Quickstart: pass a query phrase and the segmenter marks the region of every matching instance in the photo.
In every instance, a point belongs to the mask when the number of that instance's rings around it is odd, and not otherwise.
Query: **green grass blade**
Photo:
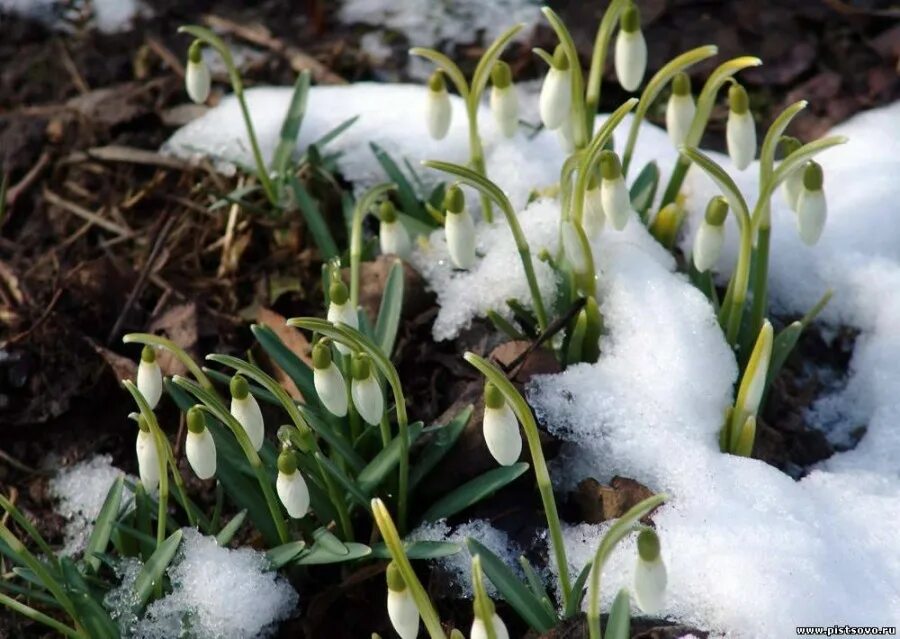
[[[78,639],[85,639],[86,636],[75,629],[63,624],[55,619],[28,606],[4,594],[0,593],[0,605],[4,605],[17,613],[37,622],[42,624],[64,636],[71,637]]]
[[[372,459],[370,463],[358,474],[356,483],[363,494],[370,496],[374,490],[399,463],[401,451],[401,442],[398,435]],[[408,435],[410,448],[421,434],[423,427],[421,421],[409,425]]]
[[[247,510],[242,510],[229,521],[216,536],[216,540],[218,545],[223,547],[228,545],[243,523],[247,514]]]
[[[425,522],[430,522],[449,517],[462,511],[494,493],[501,488],[509,484],[528,470],[530,464],[521,462],[509,466],[493,469],[458,487],[434,503],[426,512],[421,519]]]
[[[86,564],[91,572],[96,573],[100,566],[100,558],[94,557],[95,553],[102,553],[106,551],[115,522],[120,510],[123,492],[123,477],[119,476],[109,490],[96,520],[84,554]]]
[[[135,581],[134,588],[135,613],[140,614],[146,605],[157,583],[159,583],[177,551],[183,535],[182,530],[176,530],[157,548],[144,564]]]
[[[52,564],[54,567],[58,565],[56,555],[34,526],[28,520],[20,510],[2,494],[0,494],[0,506],[32,540],[36,543],[40,550]]]
[[[375,340],[387,356],[391,357],[399,327],[404,297],[404,271],[403,264],[400,260],[396,260],[391,267],[386,282],[375,326],[374,333]]]

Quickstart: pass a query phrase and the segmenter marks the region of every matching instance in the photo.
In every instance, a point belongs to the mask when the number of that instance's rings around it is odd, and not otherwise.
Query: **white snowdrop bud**
[[[561,238],[565,257],[576,274],[582,275],[588,273],[591,267],[591,263],[590,248],[583,233],[575,223],[570,220],[565,220],[561,226]]]
[[[436,140],[441,140],[447,135],[451,122],[452,108],[442,71],[437,69],[432,75],[428,83],[425,111],[427,128],[431,137]]]
[[[419,613],[412,595],[399,569],[393,561],[387,566],[386,577],[388,590],[387,597],[387,609],[389,618],[394,629],[401,639],[417,639],[419,626]]]
[[[202,56],[202,45],[199,41],[195,41],[189,49],[185,75],[185,83],[186,91],[193,102],[200,104],[205,103],[208,98],[210,92],[211,78],[209,69]]]
[[[349,301],[349,292],[345,284],[339,279],[335,279],[329,289],[329,296],[330,300],[327,312],[327,320],[336,325],[343,325],[348,326],[354,329],[358,329],[358,316],[356,310]],[[341,354],[346,355],[350,353],[351,349],[343,344],[336,342],[336,346]]]
[[[496,461],[503,466],[513,465],[519,458],[522,448],[522,441],[516,416],[499,389],[492,383],[486,382],[485,386],[484,397],[485,404],[483,422],[483,435],[489,451]]]
[[[564,153],[570,154],[575,151],[574,132],[574,128],[572,115],[570,114],[556,130],[557,139]]]
[[[782,193],[787,204],[792,211],[796,212],[800,193],[803,187],[804,165],[794,170],[787,175],[781,186]],[[792,137],[784,137],[782,141],[783,156],[785,159],[802,146],[801,142],[797,139]]]
[[[627,224],[632,212],[630,197],[625,184],[621,169],[621,165],[617,156],[614,152],[606,150],[601,153],[600,159],[601,175],[601,199],[604,212],[616,230],[623,230]]]
[[[205,423],[205,419],[201,410],[195,406],[187,411],[187,433],[185,445],[186,456],[191,467],[199,479],[206,480],[215,475],[217,465],[216,448],[213,438]]]
[[[407,259],[412,249],[410,234],[400,220],[393,203],[386,199],[379,207],[379,216],[380,220],[379,239],[382,254],[387,255],[393,254],[402,259]]]
[[[797,224],[799,234],[804,243],[811,246],[817,243],[823,231],[827,216],[827,206],[823,188],[823,174],[821,166],[815,162],[809,162],[804,171],[802,180],[802,187],[797,202]]]
[[[470,639],[488,639],[488,634],[486,625],[482,619],[476,616],[473,621],[470,633]],[[509,633],[502,619],[494,612],[492,615],[492,625],[497,639],[509,639]]]
[[[749,108],[749,99],[745,89],[740,85],[735,83],[729,90],[729,111],[726,129],[726,138],[728,151],[735,168],[742,171],[748,167],[756,155],[756,136],[755,123]]]
[[[757,414],[761,401],[770,364],[773,342],[773,328],[769,321],[765,320],[754,346],[740,384],[734,414],[734,418],[737,428],[741,427],[746,416]]]
[[[298,469],[294,451],[285,448],[280,454],[277,460],[278,473],[276,481],[276,491],[289,516],[296,519],[304,517],[309,510],[310,500],[308,487],[302,475]]]
[[[700,273],[705,272],[714,266],[719,259],[724,241],[724,223],[728,210],[727,200],[721,196],[716,196],[710,200],[704,218],[696,234],[693,247],[692,258],[695,266]]]
[[[476,254],[475,228],[474,221],[465,204],[463,192],[458,185],[453,185],[447,192],[445,199],[445,235],[451,260],[454,266],[459,269],[470,269],[475,264]]]
[[[637,604],[646,614],[655,614],[663,610],[667,581],[667,571],[665,565],[660,556],[660,543],[656,532],[651,529],[643,529],[639,534],[637,542],[638,550],[638,556],[634,576],[634,593]]]
[[[351,394],[354,405],[357,411],[366,422],[372,425],[379,425],[384,412],[384,401],[382,391],[372,371],[371,361],[366,354],[353,355],[351,366]]]
[[[696,107],[691,91],[691,84],[689,76],[685,72],[680,72],[672,79],[672,92],[666,107],[666,125],[668,134],[673,145],[678,146],[684,144],[696,111]]]
[[[605,222],[605,213],[603,207],[600,183],[600,179],[595,171],[590,177],[584,197],[583,212],[583,228],[588,239],[596,239],[603,229]]]
[[[264,439],[265,432],[263,416],[257,401],[249,391],[249,387],[245,379],[239,375],[235,375],[230,382],[230,388],[231,396],[230,411],[232,415],[240,424],[247,434],[253,447],[257,452],[261,449]]]
[[[151,409],[155,409],[161,397],[163,388],[162,372],[156,358],[156,354],[154,350],[151,346],[145,346],[142,350],[140,362],[137,371],[136,384],[139,391],[146,401]]]
[[[558,45],[555,50],[552,63],[543,83],[539,99],[539,110],[541,119],[545,127],[550,130],[556,129],[562,125],[569,116],[571,110],[572,98],[571,75],[570,62],[562,46]]]
[[[510,66],[501,60],[495,63],[491,73],[492,83],[492,89],[490,99],[490,104],[493,115],[499,129],[504,136],[508,138],[514,136],[518,127],[518,100],[515,88],[512,82]]]
[[[155,439],[143,417],[138,417],[139,429],[136,444],[136,453],[140,480],[146,492],[151,493],[155,491],[160,481],[158,448]]]
[[[343,417],[347,414],[348,406],[347,390],[345,381],[340,371],[332,360],[331,349],[325,341],[319,341],[313,348],[312,353],[314,386],[320,400],[327,410],[337,417]]]
[[[640,27],[640,14],[636,4],[630,3],[623,12],[620,19],[620,26],[615,45],[614,63],[616,74],[620,84],[626,91],[633,92],[639,87],[645,73],[647,61],[647,46]]]

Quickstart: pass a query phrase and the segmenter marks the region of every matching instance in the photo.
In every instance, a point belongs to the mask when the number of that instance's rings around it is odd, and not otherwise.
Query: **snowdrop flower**
[[[151,410],[156,407],[161,397],[163,388],[162,372],[156,358],[155,350],[150,346],[144,346],[141,353],[141,357],[137,371],[136,384],[138,389],[148,404]]]
[[[189,49],[188,58],[185,75],[185,83],[186,91],[193,102],[200,104],[205,103],[208,98],[210,92],[211,78],[209,69],[202,57],[202,45],[200,41],[195,41]]]
[[[289,516],[296,519],[304,517],[309,509],[310,499],[308,487],[297,466],[295,453],[287,447],[280,454],[277,460],[278,475],[276,481],[276,491]]]
[[[632,209],[629,195],[624,180],[619,159],[613,151],[605,150],[601,153],[600,159],[601,175],[601,198],[603,210],[616,230],[621,230],[625,228],[631,215]]]
[[[660,543],[656,532],[651,529],[644,529],[639,533],[637,542],[638,552],[638,557],[634,575],[634,594],[639,607],[647,614],[656,614],[663,609],[667,579],[667,573],[665,565],[660,556]]]
[[[392,254],[403,259],[407,259],[411,251],[412,245],[410,234],[399,219],[395,207],[388,199],[381,203],[379,210],[380,225],[379,234],[379,240],[381,252],[386,255]]]
[[[425,110],[427,127],[431,137],[436,140],[441,140],[447,135],[451,121],[452,109],[442,70],[436,70],[429,79]]]
[[[684,144],[696,111],[695,103],[691,91],[691,84],[689,76],[685,72],[680,72],[672,79],[672,92],[666,107],[666,127],[671,142],[677,147]]]
[[[155,491],[160,481],[159,466],[159,455],[156,440],[143,417],[138,417],[139,429],[136,444],[136,452],[138,463],[139,477],[146,492],[151,493]]]
[[[193,407],[187,411],[187,426],[188,430],[186,438],[185,451],[189,464],[199,479],[205,480],[214,476],[216,471],[217,463],[215,443],[209,430],[206,426],[204,415],[198,407]]]
[[[600,181],[596,172],[590,176],[584,197],[583,212],[583,228],[588,239],[596,239],[603,229],[605,222],[605,215],[603,207],[600,184]]]
[[[640,13],[635,3],[630,3],[623,12],[620,19],[620,27],[615,44],[614,64],[619,83],[626,91],[633,92],[639,87],[645,73],[647,60],[647,46],[640,27]]]
[[[692,257],[695,266],[700,273],[705,272],[714,266],[720,257],[725,235],[724,223],[728,210],[727,200],[721,196],[717,196],[711,199],[707,207],[704,219],[697,231],[693,246]]]
[[[562,124],[556,129],[557,139],[563,151],[567,154],[571,154],[575,149],[573,122],[572,116],[570,113],[564,120]]]
[[[571,76],[570,63],[562,46],[558,44],[554,53],[552,63],[543,83],[539,99],[539,108],[541,120],[547,129],[554,130],[563,125],[570,114],[572,101]]]
[[[470,639],[488,639],[488,634],[486,626],[482,618],[475,616],[470,632]],[[491,624],[497,639],[509,639],[509,633],[502,619],[494,612],[491,619]]]
[[[729,90],[729,111],[726,129],[726,138],[729,155],[735,167],[741,171],[747,168],[754,158],[756,151],[756,133],[754,120],[749,108],[749,99],[745,89],[735,82]]]
[[[752,351],[739,388],[735,409],[735,427],[740,427],[747,416],[756,415],[760,405],[770,364],[773,342],[773,329],[771,323],[766,319],[761,329]]]
[[[509,65],[502,61],[496,61],[491,73],[492,87],[490,98],[490,104],[493,115],[499,129],[504,136],[509,138],[514,136],[518,127],[518,100],[515,88],[512,82],[511,73]]]
[[[503,466],[513,465],[519,458],[522,448],[522,441],[516,416],[499,389],[492,383],[486,381],[484,393],[484,402],[483,435],[489,451],[496,461]]]
[[[823,188],[823,172],[820,164],[810,161],[803,172],[802,185],[797,202],[797,223],[799,234],[804,243],[811,246],[817,243],[823,231],[827,216],[827,207]]]
[[[263,444],[265,431],[263,417],[257,401],[249,391],[249,387],[245,379],[239,375],[235,375],[230,382],[230,390],[232,397],[230,407],[231,414],[240,424],[247,434],[254,449],[259,452]]]
[[[587,242],[583,232],[572,220],[567,220],[561,224],[561,237],[564,253],[567,260],[575,273],[579,275],[584,275],[590,271],[591,262],[590,247]]]
[[[316,391],[320,400],[327,410],[337,417],[343,417],[347,414],[348,406],[347,390],[345,381],[340,371],[332,360],[332,353],[330,347],[326,341],[320,340],[313,348],[312,352],[313,372],[313,380]]]
[[[475,230],[474,221],[465,204],[465,199],[461,188],[457,185],[453,185],[447,192],[445,199],[445,234],[451,260],[454,266],[459,269],[469,269],[475,264]]]
[[[387,610],[392,626],[401,639],[417,639],[419,626],[419,613],[412,595],[399,569],[393,561],[387,567],[386,576],[388,589],[387,600]]]
[[[799,168],[789,173],[782,184],[782,193],[786,202],[791,210],[796,212],[799,198],[803,186],[804,166]],[[784,137],[782,140],[783,156],[785,159],[802,146],[798,139],[790,137]]]
[[[327,312],[327,320],[336,325],[343,325],[348,326],[354,329],[358,329],[358,316],[356,310],[349,301],[349,292],[345,284],[340,279],[336,279],[331,285],[329,291],[329,306]],[[339,351],[345,356],[351,352],[350,348],[340,343],[335,344]]]
[[[384,401],[382,391],[372,371],[371,361],[367,355],[363,354],[353,355],[351,366],[351,396],[357,411],[366,422],[372,425],[379,425],[384,412]]]

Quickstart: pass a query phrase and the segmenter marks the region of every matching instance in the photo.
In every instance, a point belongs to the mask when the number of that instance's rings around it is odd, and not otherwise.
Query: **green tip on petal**
[[[745,89],[739,83],[734,83],[729,90],[728,96],[729,102],[729,107],[731,111],[737,114],[745,114],[749,109],[749,98]]]
[[[351,374],[354,380],[361,381],[367,379],[371,373],[371,363],[367,355],[363,354],[354,355],[351,362]]]
[[[620,19],[620,27],[623,32],[630,33],[636,32],[640,30],[641,23],[640,12],[638,8],[634,3],[630,3],[623,12]]]
[[[393,561],[388,564],[386,571],[386,578],[388,589],[395,592],[402,592],[407,589],[407,585],[402,575],[400,568]]]
[[[558,70],[564,71],[569,69],[569,61],[565,49],[562,44],[558,44],[554,50],[553,59],[553,67]]]
[[[492,382],[485,382],[484,395],[485,406],[488,408],[497,409],[502,408],[505,403],[505,398],[499,389]]]
[[[821,165],[813,161],[811,161],[805,168],[803,176],[803,182],[804,188],[808,191],[818,191],[822,189],[823,185],[823,171]]]
[[[277,467],[279,472],[286,475],[290,475],[297,471],[297,463],[294,451],[290,449],[284,449],[279,455],[277,459]]]
[[[637,542],[638,552],[642,560],[649,562],[657,560],[660,554],[660,544],[658,536],[654,530],[648,528],[642,530],[638,536]]]
[[[674,77],[672,81],[672,91],[674,95],[682,96],[691,95],[691,81],[689,76],[684,72],[679,72]]]
[[[591,171],[588,178],[587,187],[588,190],[594,190],[598,188],[600,184],[600,177],[598,171]]]
[[[447,212],[454,213],[461,213],[465,207],[465,198],[462,190],[457,184],[453,184],[448,190],[445,196],[444,207]]]
[[[193,63],[200,63],[202,60],[202,42],[199,40],[195,40],[190,46],[188,52],[188,60]]]
[[[206,429],[206,425],[204,413],[197,405],[189,409],[186,416],[187,420],[187,427],[190,432],[197,434],[201,433]]]
[[[780,141],[782,154],[782,158],[787,158],[802,147],[802,144],[799,139],[789,136],[783,136]]]
[[[233,398],[240,400],[246,399],[249,394],[249,386],[246,380],[240,375],[236,375],[231,379],[230,386],[230,391]]]
[[[722,196],[714,196],[709,202],[706,210],[705,217],[706,222],[711,225],[717,227],[723,224],[727,216],[729,206],[727,200]]]
[[[498,60],[495,64],[491,72],[491,78],[493,86],[499,89],[504,89],[508,87],[512,84],[512,78],[510,66],[506,63],[504,61]]]
[[[149,432],[149,425],[147,421],[143,415],[139,415],[137,421],[139,429],[145,432]]]
[[[148,363],[152,363],[156,361],[156,354],[154,348],[148,345],[143,347],[141,354],[141,361]]]
[[[331,302],[339,306],[345,304],[349,298],[349,292],[347,286],[339,279],[331,283],[329,290],[329,298]]]
[[[430,77],[428,83],[429,88],[431,91],[441,93],[446,91],[446,86],[442,71],[439,69],[434,72]]]
[[[312,360],[314,368],[321,370],[329,368],[332,362],[332,354],[331,349],[326,340],[319,340],[314,346],[312,350]]]
[[[385,200],[380,204],[379,211],[379,217],[382,222],[392,223],[397,220],[397,212],[393,204],[390,200]]]
[[[600,153],[600,166],[603,179],[610,180],[614,180],[620,178],[622,174],[621,169],[621,165],[618,157],[613,151],[605,150]]]

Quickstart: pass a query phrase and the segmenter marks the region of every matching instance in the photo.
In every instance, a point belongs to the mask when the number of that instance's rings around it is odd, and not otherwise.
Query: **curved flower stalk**
[[[258,403],[249,391],[249,387],[245,379],[239,375],[235,375],[232,379],[230,385],[231,400],[230,412],[245,430],[252,445],[257,452],[262,448],[265,434],[264,420]]]
[[[460,69],[449,57],[435,50],[417,47],[410,49],[410,55],[420,56],[432,61],[444,72],[454,85],[465,104],[468,123],[470,165],[479,175],[486,176],[486,168],[483,148],[478,128],[477,115],[482,96],[492,71],[502,52],[512,39],[525,25],[520,23],[510,28],[495,39],[482,56],[469,83]],[[490,199],[483,195],[481,199],[482,209],[486,221],[490,223],[494,220]]]
[[[185,351],[172,341],[166,338],[156,335],[148,333],[130,333],[122,337],[122,342],[126,344],[132,343],[136,343],[165,349],[181,362],[201,386],[209,390],[214,390],[214,386],[208,377],[190,356]]]
[[[616,40],[614,62],[617,77],[622,88],[629,92],[634,92],[639,86],[646,71],[647,55],[647,46],[641,28],[640,12],[637,6],[632,2],[626,6],[620,18],[620,27]]]
[[[594,124],[594,118],[600,102],[602,79],[606,64],[606,58],[614,29],[619,22],[621,15],[631,0],[612,0],[603,15],[595,37],[585,96],[585,105],[584,109],[587,127],[587,137],[591,136]]]
[[[577,50],[570,32],[558,15],[550,7],[543,7],[542,11],[559,39],[559,43],[552,57],[537,48],[534,52],[550,64],[551,68],[545,81],[545,85],[552,75],[564,65],[565,73],[563,77],[567,80],[570,96],[564,102],[567,108],[571,128],[571,139],[576,150],[583,149],[589,143],[592,124],[588,124],[588,118],[593,119],[593,113],[586,113],[584,89],[584,80]],[[542,88],[541,101],[542,120],[544,116],[544,91]],[[558,128],[550,125],[544,119],[547,128]],[[560,127],[566,120],[562,117],[559,122]]]
[[[199,408],[193,407],[187,411],[187,431],[185,447],[186,456],[192,469],[199,479],[203,480],[210,479],[215,475],[217,464],[215,444],[213,438],[206,425],[204,414]]]
[[[509,639],[509,633],[503,621],[496,612],[494,604],[488,596],[484,585],[480,554],[472,556],[472,579],[474,596],[473,603],[474,617],[469,639]]]
[[[357,201],[353,211],[351,222],[350,241],[350,306],[355,310],[359,304],[359,292],[360,266],[362,251],[363,220],[367,213],[373,209],[377,201],[396,188],[394,184],[384,183],[373,187],[364,193]]]
[[[560,587],[564,609],[572,594],[572,586],[568,572],[568,566],[560,521],[548,469],[540,441],[537,424],[531,410],[523,398],[502,372],[485,359],[471,352],[465,352],[464,359],[481,372],[485,377],[500,393],[512,409],[522,426],[533,462],[536,481],[547,521],[556,564],[558,568]]]
[[[137,369],[136,380],[138,390],[142,393],[151,409],[155,409],[161,397],[163,388],[162,373],[159,365],[156,359],[156,354],[153,348],[148,345],[143,348],[141,354],[140,361]]]
[[[664,494],[658,494],[643,500],[628,511],[611,526],[602,538],[592,561],[589,575],[587,621],[590,639],[601,639],[600,614],[600,579],[602,570],[605,563],[612,551],[619,542],[638,527],[638,521],[667,500],[668,496]]]
[[[660,542],[657,534],[652,528],[645,528],[640,531],[637,541],[638,553],[634,576],[634,588],[635,598],[640,608],[647,614],[656,614],[663,610],[667,580],[667,572],[665,564],[662,560],[660,550]]]

